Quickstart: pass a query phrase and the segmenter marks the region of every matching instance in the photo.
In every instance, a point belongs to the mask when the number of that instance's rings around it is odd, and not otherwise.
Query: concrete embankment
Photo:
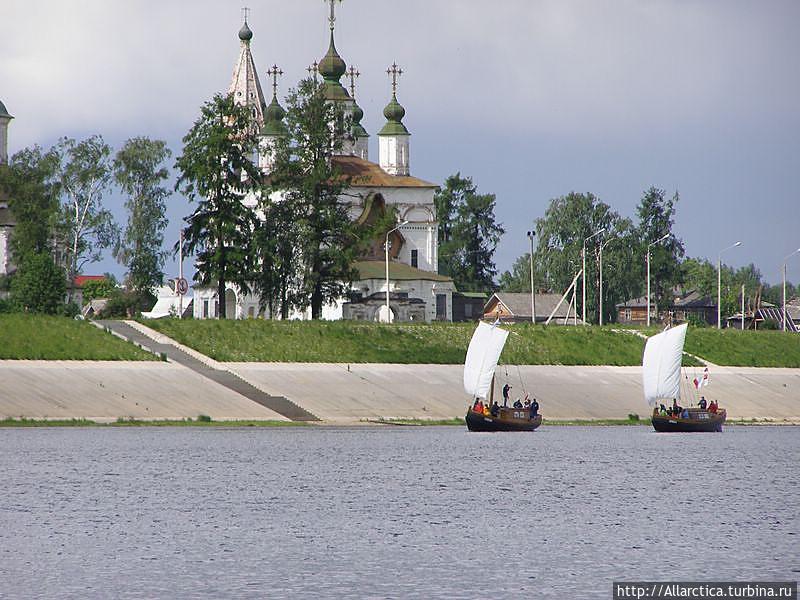
[[[181,365],[158,362],[0,361],[0,417],[51,419],[83,418],[100,421],[131,417],[138,419],[178,419],[206,414],[217,420],[287,420],[281,415]],[[463,393],[461,365],[225,363],[221,365],[264,392],[283,396],[328,423],[350,423],[381,418],[446,419],[463,416],[469,399]],[[528,392],[540,401],[545,416],[552,419],[625,419],[630,412],[644,416],[648,410],[642,399],[639,367],[592,367],[524,366],[497,369],[497,391],[507,380],[512,386],[512,399]],[[727,408],[730,419],[768,419],[778,422],[800,422],[800,369],[717,368],[711,371],[711,385],[704,390],[708,399],[716,398]]]
[[[195,418],[206,414],[216,420],[289,420],[275,412],[189,369],[175,363],[157,362],[45,361],[6,361],[0,361],[0,418],[62,419],[83,418],[100,422],[114,421],[120,417],[148,420]]]
[[[444,419],[463,416],[469,399],[463,393],[463,367],[459,365],[421,365],[226,363],[226,367],[257,387],[288,397],[325,421],[348,421],[379,418]],[[585,419],[625,419],[631,412],[645,417],[649,410],[642,399],[640,367],[500,366],[497,372],[496,398],[505,382],[512,384],[511,398],[524,397],[525,392],[538,399],[547,418],[562,420]],[[708,399],[718,399],[731,419],[767,419],[778,422],[800,422],[800,369],[718,368],[712,374],[712,384],[703,390]]]

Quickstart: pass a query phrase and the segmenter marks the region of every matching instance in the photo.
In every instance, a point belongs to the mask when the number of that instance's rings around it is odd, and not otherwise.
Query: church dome
[[[384,109],[383,113],[388,121],[396,122],[400,122],[405,115],[405,109],[398,103],[394,93],[391,100]]]
[[[249,41],[253,38],[253,34],[248,25],[246,20],[243,25],[238,34],[240,40],[245,41]]]
[[[346,65],[344,61],[337,52],[334,41],[333,33],[331,33],[330,45],[327,54],[320,60],[318,67],[320,75],[327,80],[338,81],[346,70]]]
[[[288,134],[285,124],[283,122],[286,112],[279,104],[276,96],[273,94],[272,102],[266,108],[264,112],[264,125],[262,129],[262,134],[270,136],[279,136]]]

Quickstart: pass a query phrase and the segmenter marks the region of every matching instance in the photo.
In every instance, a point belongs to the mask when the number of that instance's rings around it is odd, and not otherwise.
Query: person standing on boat
[[[539,405],[538,401],[534,398],[531,403],[530,406],[530,418],[532,419],[536,417],[538,415]]]
[[[512,388],[507,382],[502,389],[502,393],[504,401],[504,407],[508,406],[509,393]]]
[[[699,406],[701,410],[706,410],[707,406],[707,402],[704,396],[701,396],[701,398],[699,402]]]

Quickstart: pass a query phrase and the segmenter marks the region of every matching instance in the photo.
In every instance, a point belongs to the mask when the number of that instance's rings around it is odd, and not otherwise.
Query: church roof
[[[8,112],[5,106],[1,100],[0,102],[0,118],[14,118]]]
[[[233,72],[229,93],[233,95],[234,102],[239,105],[250,106],[256,111],[254,115],[259,129],[264,127],[264,111],[267,105],[262,90],[257,71],[250,48],[250,41],[253,36],[246,22],[239,34],[241,41],[240,55]],[[243,36],[243,32],[250,34]]]
[[[389,266],[389,276],[391,280],[399,281],[406,280],[423,280],[432,281],[451,282],[453,278],[431,271],[427,271],[413,267],[404,263],[390,261]],[[369,279],[374,279],[385,280],[386,276],[386,266],[385,261],[358,261],[353,264],[355,268],[359,273],[360,280]]]
[[[354,187],[396,187],[419,188],[436,188],[438,185],[411,176],[389,175],[378,164],[350,155],[334,156],[333,161],[340,169],[344,175],[352,177]]]

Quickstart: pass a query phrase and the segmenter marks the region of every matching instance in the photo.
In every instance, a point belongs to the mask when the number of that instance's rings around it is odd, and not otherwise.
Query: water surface
[[[0,596],[18,598],[264,598],[324,597],[329,598],[610,598],[612,580],[796,580],[800,571],[800,484],[800,429],[792,427],[731,427],[721,434],[656,434],[648,427],[545,427],[532,434],[471,434],[453,427],[238,429],[192,428],[0,429],[0,466],[4,481],[0,505]]]

